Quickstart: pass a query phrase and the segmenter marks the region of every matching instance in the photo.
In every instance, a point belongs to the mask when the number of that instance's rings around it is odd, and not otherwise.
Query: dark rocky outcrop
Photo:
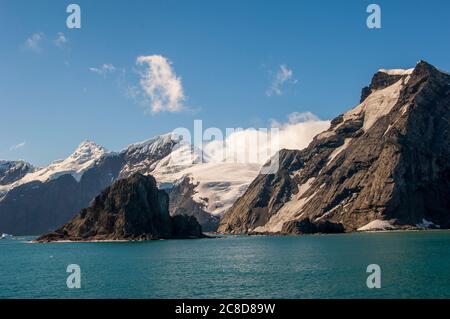
[[[421,60],[412,71],[398,72],[380,72],[375,75],[371,85],[362,96],[363,103],[353,110],[334,119],[329,130],[316,136],[307,148],[302,150],[281,150],[280,155],[280,166],[275,174],[258,176],[222,219],[219,228],[219,232],[246,233],[262,232],[291,233],[334,232],[342,230],[349,232],[361,229],[367,230],[369,222],[378,222],[376,228],[388,223],[389,228],[405,229],[427,227],[450,228],[450,76]]]
[[[295,220],[284,223],[282,228],[281,233],[296,234],[306,234],[329,233],[327,234],[336,233],[344,233],[344,226],[340,223],[333,223],[329,221],[318,221],[314,222],[309,219],[310,218],[306,218],[301,220]]]
[[[188,216],[180,216],[170,217],[168,210],[169,200],[167,193],[158,189],[155,179],[151,176],[145,176],[137,173],[126,179],[120,179],[111,186],[107,188],[98,196],[93,201],[89,207],[84,209],[65,225],[54,232],[42,236],[37,239],[38,242],[43,242],[67,240],[76,241],[109,240],[139,240],[199,238],[204,237],[200,226],[194,217]]]

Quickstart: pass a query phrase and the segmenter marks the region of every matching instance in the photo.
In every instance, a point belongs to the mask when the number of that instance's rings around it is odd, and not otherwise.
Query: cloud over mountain
[[[186,99],[182,85],[181,78],[177,76],[172,66],[172,62],[165,57],[160,55],[153,55],[149,56],[138,56],[136,63],[144,68],[140,72],[140,84],[146,96],[150,101],[150,108],[153,113],[164,112],[162,111],[173,112],[180,111],[184,109],[183,101]]]

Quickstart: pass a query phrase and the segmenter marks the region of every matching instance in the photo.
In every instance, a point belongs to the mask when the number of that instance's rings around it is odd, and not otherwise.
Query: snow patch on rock
[[[344,145],[342,145],[334,150],[330,155],[327,165],[331,163],[336,156],[337,156],[348,147],[352,139],[353,138],[346,138],[343,144]]]
[[[357,229],[359,231],[372,231],[393,230],[397,228],[388,221],[384,220],[379,220],[377,219]]]
[[[389,113],[397,102],[404,84],[405,79],[402,78],[392,85],[380,90],[378,90],[370,94],[363,102],[353,109],[344,114],[344,122],[363,115],[364,119],[363,130],[368,131],[375,123],[379,119]]]
[[[440,228],[440,225],[437,225],[432,222],[427,220],[424,218],[423,218],[421,223],[416,224],[417,227],[422,228],[427,228],[425,229],[432,228]]]
[[[412,69],[381,69],[378,71],[389,75],[408,75],[413,73],[414,69],[415,68],[410,68]]]
[[[316,178],[312,177],[299,187],[298,192],[293,199],[286,203],[276,214],[272,216],[269,220],[264,226],[259,226],[252,231],[259,233],[274,233],[281,232],[283,225],[287,222],[295,219],[299,219],[303,214],[302,210],[305,204],[316,195],[317,192],[307,197],[302,197],[310,188],[315,179]]]

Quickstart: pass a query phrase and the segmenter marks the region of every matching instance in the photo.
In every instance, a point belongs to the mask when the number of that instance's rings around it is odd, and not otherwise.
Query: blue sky
[[[119,150],[130,144],[179,127],[192,128],[194,119],[203,119],[205,127],[267,127],[271,119],[285,121],[291,112],[311,112],[323,119],[330,119],[358,104],[361,88],[369,83],[374,72],[381,68],[411,68],[422,58],[444,70],[450,70],[449,12],[450,2],[443,1],[268,1],[245,0],[209,1],[196,0],[186,1],[73,1],[81,6],[82,29],[67,29],[66,1],[44,1],[0,0],[0,159],[24,159],[38,165],[68,156],[81,141],[90,139],[112,150]],[[159,55],[171,62],[170,68],[183,91],[182,111],[151,113],[151,100],[130,97],[129,87],[142,90],[139,71],[145,66],[136,66],[137,57]],[[366,6],[371,3],[379,4],[382,11],[382,29],[373,30],[366,27]],[[282,66],[290,72],[272,94],[267,94]],[[98,74],[93,68],[101,69],[103,65],[113,65],[114,71]],[[66,42],[56,41],[62,31]]]

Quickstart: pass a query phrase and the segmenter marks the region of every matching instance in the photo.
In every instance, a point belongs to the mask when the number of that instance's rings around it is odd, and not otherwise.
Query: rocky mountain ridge
[[[32,165],[24,161],[10,161],[0,160],[0,186],[3,186],[11,184],[21,179],[26,175],[31,172],[35,169]],[[1,198],[1,193],[0,196]]]
[[[244,233],[305,233],[416,228],[450,228],[450,76],[421,60],[414,69],[389,71],[381,70],[373,77],[371,85],[363,89],[361,103],[355,108],[333,120],[330,129],[316,136],[309,146],[302,150],[281,150],[280,155],[280,165],[276,174],[258,176],[243,195],[224,216],[219,227],[219,232]]]

